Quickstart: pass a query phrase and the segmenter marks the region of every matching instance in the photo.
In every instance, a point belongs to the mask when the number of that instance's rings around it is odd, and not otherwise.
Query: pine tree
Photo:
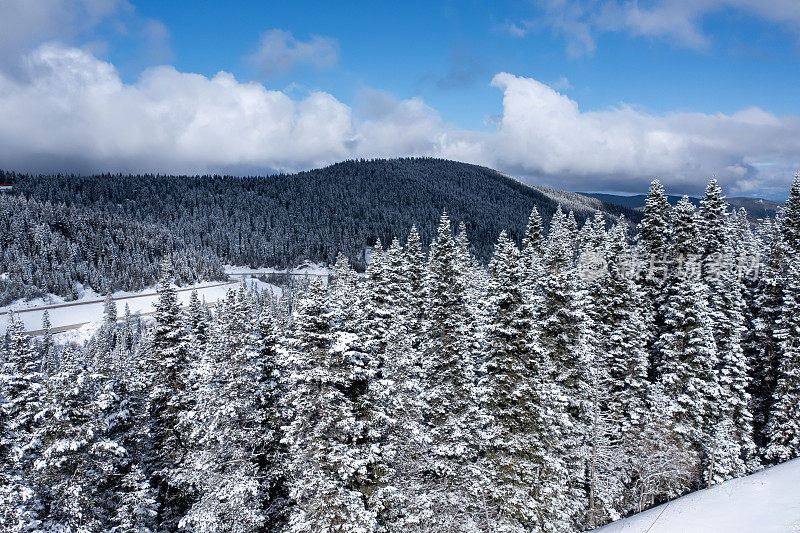
[[[786,205],[781,218],[781,224],[782,240],[788,254],[794,257],[800,254],[800,173],[796,173]]]
[[[775,334],[780,350],[775,390],[773,395],[774,401],[770,407],[765,432],[767,446],[764,454],[767,461],[774,463],[790,460],[800,456],[800,263],[796,258],[791,263],[781,311]]]
[[[489,322],[486,333],[486,357],[481,385],[484,399],[484,409],[488,418],[484,434],[485,446],[483,465],[487,479],[488,504],[484,504],[487,521],[485,528],[494,531],[559,531],[568,527],[570,517],[562,509],[562,498],[568,474],[557,452],[559,448],[554,441],[561,436],[557,429],[566,425],[565,416],[552,401],[552,391],[541,368],[542,356],[533,328],[533,311],[525,296],[525,269],[518,250],[503,231],[498,240],[494,256],[489,266],[490,276],[488,291]]]
[[[53,335],[49,316],[49,312],[45,310],[42,316],[42,335],[41,346],[42,374],[49,376],[57,372],[58,368],[56,350],[53,339]]]
[[[677,432],[690,442],[696,443],[704,452],[705,464],[709,463],[716,444],[716,426],[720,419],[719,407],[721,394],[715,370],[717,365],[717,354],[713,336],[713,325],[702,284],[687,277],[679,282],[666,304],[665,317],[665,329],[659,340],[660,364],[658,370],[659,382],[669,403],[668,412]]]
[[[2,353],[2,371],[0,378],[0,476],[0,522],[4,529],[23,531],[36,528],[39,524],[40,504],[38,496],[34,490],[35,478],[31,473],[38,443],[35,438],[34,418],[41,408],[41,395],[43,387],[40,361],[34,352],[22,321],[11,311]]]
[[[325,287],[317,280],[312,280],[306,292],[297,304],[293,340],[289,350],[290,386],[286,402],[294,410],[291,422],[286,428],[285,441],[288,447],[290,488],[291,505],[288,528],[291,532],[328,530],[345,531],[368,531],[374,528],[375,515],[367,509],[364,495],[353,487],[358,485],[364,474],[364,463],[357,453],[356,439],[360,431],[347,391],[352,389],[354,374],[353,364],[341,347],[332,344],[330,317]]]
[[[147,405],[150,426],[151,448],[146,473],[151,476],[151,483],[158,488],[159,522],[166,527],[174,528],[189,508],[194,497],[194,489],[185,483],[184,464],[189,448],[190,426],[186,418],[192,407],[192,400],[188,385],[189,352],[188,334],[166,264],[162,265],[162,273],[157,290],[158,296],[155,315],[156,321],[149,350],[143,363],[148,394]]]
[[[718,378],[721,388],[721,431],[717,440],[718,458],[728,458],[724,461],[715,461],[716,482],[746,474],[755,459],[756,451],[752,436],[753,425],[748,389],[749,370],[742,344],[742,335],[744,331],[744,305],[741,282],[735,271],[735,251],[731,245],[727,217],[727,205],[716,180],[711,180],[701,203],[702,253],[702,278],[708,288],[710,310],[714,324],[714,335],[719,359]]]
[[[200,301],[198,295],[197,290],[193,289],[191,293],[189,304],[187,312],[188,324],[192,343],[198,347],[203,347],[207,341],[208,337],[208,326],[206,314]]]
[[[671,209],[663,187],[658,180],[653,180],[650,185],[644,209],[645,214],[639,226],[638,241],[645,253],[658,259],[663,259],[667,255],[671,232],[670,213]]]
[[[542,301],[536,315],[540,330],[540,342],[545,355],[545,372],[558,388],[558,394],[554,399],[567,413],[570,420],[559,442],[561,455],[567,468],[569,492],[564,499],[564,509],[574,518],[576,526],[582,521],[588,499],[585,480],[587,453],[586,444],[591,408],[591,383],[590,366],[591,356],[588,338],[590,322],[586,313],[584,297],[578,273],[573,260],[571,230],[559,207],[552,219],[543,261],[546,269],[541,283],[542,291]]]
[[[475,333],[470,319],[469,298],[460,267],[464,266],[463,258],[453,237],[449,219],[445,213],[441,217],[437,237],[431,248],[426,282],[425,327],[426,331],[423,345],[425,419],[430,440],[434,474],[431,480],[431,495],[437,517],[456,528],[472,528],[477,506],[475,496],[477,492],[474,466],[478,451],[478,429],[479,417],[474,381],[475,372],[472,345]]]
[[[191,453],[194,484],[199,490],[199,497],[180,524],[184,527],[189,526],[195,531],[253,531],[264,527],[266,520],[264,509],[268,497],[262,481],[266,478],[267,465],[262,460],[267,451],[265,439],[272,428],[268,426],[268,414],[261,404],[265,394],[265,386],[269,377],[264,372],[268,366],[257,344],[260,334],[252,320],[250,300],[246,288],[243,283],[236,291],[230,290],[211,335],[208,348],[211,366],[203,373],[207,378],[199,384],[197,410],[200,416],[200,426],[193,435],[197,452]]]
[[[534,205],[529,217],[523,242],[523,261],[528,273],[533,274],[542,256],[544,243],[545,242],[542,218]]]
[[[45,523],[45,528],[81,531],[101,530],[105,528],[114,509],[113,494],[117,478],[124,466],[125,448],[110,436],[106,415],[117,414],[116,397],[107,397],[102,385],[102,376],[91,371],[80,352],[68,350],[63,354],[59,372],[48,380],[41,412],[37,414],[37,438],[41,443],[41,449],[34,466],[36,482],[50,512]]]
[[[779,226],[775,225],[772,229],[772,234],[766,259],[760,270],[760,275],[755,298],[755,309],[749,348],[749,359],[751,374],[751,389],[754,435],[757,447],[765,448],[769,440],[765,428],[769,415],[770,407],[774,402],[774,393],[777,382],[777,371],[780,358],[780,340],[775,336],[776,325],[779,321],[784,298],[786,253]]]
[[[593,323],[593,340],[598,356],[596,366],[608,379],[604,409],[619,428],[618,438],[633,435],[642,422],[644,407],[643,401],[648,385],[647,381],[646,322],[643,316],[642,297],[627,268],[630,254],[627,245],[626,227],[624,221],[620,221],[608,235],[604,246],[605,268],[590,291],[589,313]]]

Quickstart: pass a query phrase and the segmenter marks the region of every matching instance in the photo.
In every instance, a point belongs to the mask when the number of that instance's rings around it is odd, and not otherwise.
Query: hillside
[[[796,459],[742,478],[730,480],[706,490],[695,492],[662,505],[595,530],[596,533],[689,533],[693,532],[714,533],[784,533],[800,531],[800,496],[796,487],[800,481],[800,459]]]
[[[741,197],[729,197],[725,199],[729,205],[737,209],[742,207],[746,209],[751,218],[757,219],[771,217],[775,216],[778,210],[783,204],[778,202],[761,198]],[[577,193],[601,201],[607,204],[611,204],[637,210],[641,209],[645,206],[646,195],[642,194],[636,195],[618,195],[602,193]],[[667,198],[671,205],[676,205],[682,196],[672,195],[668,195]],[[696,206],[700,206],[700,198],[690,197],[692,204]]]
[[[37,288],[68,297],[72,282],[80,282],[97,291],[140,289],[155,282],[154,257],[168,253],[180,255],[178,261],[202,279],[216,278],[222,264],[288,267],[307,261],[331,264],[340,251],[349,256],[357,268],[365,268],[364,250],[379,239],[386,244],[396,237],[404,240],[411,226],[416,223],[425,245],[433,239],[438,218],[445,209],[456,223],[464,222],[475,256],[487,261],[499,233],[505,229],[518,242],[534,205],[548,222],[560,202],[567,209],[574,209],[579,222],[599,208],[614,219],[622,214],[636,223],[642,215],[629,209],[593,200],[578,202],[572,197],[583,198],[576,194],[537,190],[485,167],[438,159],[350,160],[307,172],[259,177],[119,175],[80,176],[68,175],[40,176],[0,173],[0,181],[14,183],[14,196],[3,195],[5,219],[18,221],[0,225],[0,242],[16,251],[1,267],[11,275],[13,287],[0,287],[0,298],[7,301],[22,296],[37,297]],[[114,250],[128,252],[125,272],[115,266],[121,258]],[[56,255],[63,273],[52,274]],[[147,256],[139,268],[139,255]],[[192,282],[191,273],[180,277]]]

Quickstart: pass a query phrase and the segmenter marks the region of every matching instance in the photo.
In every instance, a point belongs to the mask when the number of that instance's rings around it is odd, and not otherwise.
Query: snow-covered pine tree
[[[779,343],[779,351],[775,389],[773,395],[774,400],[769,410],[765,433],[767,445],[764,455],[767,461],[774,463],[790,460],[800,456],[800,261],[796,258],[789,263],[788,276],[779,321],[776,325],[775,336]]]
[[[753,436],[753,418],[750,411],[749,372],[747,361],[742,345],[742,337],[744,330],[744,305],[741,280],[736,271],[736,256],[731,241],[727,219],[727,206],[717,181],[713,178],[707,186],[700,213],[702,268],[702,278],[708,289],[709,304],[714,324],[714,335],[717,348],[719,366],[717,370],[721,391],[720,413],[722,417],[717,447],[714,473],[716,482],[743,475],[755,466],[756,452]]]
[[[522,254],[524,266],[529,274],[533,275],[539,265],[543,251],[544,242],[545,242],[544,236],[543,221],[536,207],[534,206],[529,216],[523,241],[523,249]]]
[[[361,326],[362,309],[359,303],[360,299],[359,290],[359,276],[352,267],[349,260],[345,255],[340,253],[337,257],[329,287],[329,297],[331,308],[331,327],[333,331],[355,333]]]
[[[708,467],[717,446],[717,427],[721,418],[721,391],[716,371],[718,364],[717,350],[713,335],[713,322],[707,299],[707,288],[692,264],[699,258],[700,242],[694,207],[685,195],[675,208],[672,255],[676,261],[671,274],[670,294],[663,306],[664,328],[657,345],[659,352],[657,372],[660,385],[668,403],[668,411],[677,432],[687,440],[696,444],[703,453],[704,467]]]
[[[781,217],[781,225],[782,239],[788,255],[794,257],[800,254],[800,173],[796,173],[794,179],[786,204]]]
[[[0,451],[0,526],[10,531],[29,531],[38,527],[41,510],[39,499],[35,491],[35,478],[32,474],[32,466],[38,444],[35,438],[34,418],[41,408],[42,382],[41,361],[33,349],[23,323],[19,316],[11,312],[2,350],[0,374]]]
[[[645,203],[644,216],[640,224],[637,239],[644,252],[649,256],[653,256],[658,259],[666,258],[669,248],[671,230],[670,213],[671,209],[663,185],[657,180],[652,180]]]
[[[503,231],[498,240],[495,253],[489,266],[488,309],[485,358],[481,383],[483,407],[488,420],[483,435],[484,443],[483,470],[486,476],[486,499],[483,503],[486,522],[482,527],[492,531],[560,531],[569,529],[570,517],[564,510],[562,500],[567,482],[567,472],[559,455],[556,441],[562,436],[560,431],[568,423],[559,403],[552,401],[553,390],[541,367],[543,355],[536,339],[533,310],[526,297],[526,268],[516,246]]]
[[[42,361],[41,366],[43,375],[48,376],[57,372],[57,357],[55,345],[53,340],[53,336],[51,323],[48,310],[44,310],[42,317],[42,325],[41,352],[40,356]]]
[[[261,406],[267,377],[264,372],[274,361],[268,363],[262,359],[262,352],[257,345],[260,334],[251,312],[252,307],[246,287],[243,283],[236,291],[229,290],[211,334],[207,349],[210,356],[202,360],[211,366],[198,373],[204,377],[199,386],[196,410],[200,419],[192,438],[197,450],[191,454],[193,485],[198,488],[199,497],[181,522],[181,527],[190,527],[194,531],[253,531],[264,527],[266,522],[265,511],[267,496],[263,482],[266,478],[267,465],[262,460],[267,451],[265,439],[272,428],[268,426],[268,414]]]
[[[777,372],[780,351],[780,340],[775,336],[776,326],[780,320],[786,277],[785,269],[786,261],[786,253],[779,224],[773,224],[765,262],[760,269],[760,274],[754,301],[755,305],[752,327],[747,348],[751,375],[750,382],[755,443],[762,449],[766,448],[769,441],[765,428],[769,415],[770,408],[774,401],[774,392],[777,382]]]
[[[36,484],[49,514],[43,524],[47,530],[90,531],[106,529],[111,523],[116,510],[115,494],[119,477],[125,472],[127,450],[110,435],[120,416],[120,398],[106,391],[103,382],[104,376],[95,372],[89,367],[81,349],[66,349],[63,354],[59,371],[47,381],[43,397],[42,409],[37,415],[37,439],[42,445],[34,465]]]
[[[479,492],[476,466],[479,444],[479,415],[475,386],[475,363],[473,359],[473,347],[475,332],[471,319],[469,296],[462,271],[465,261],[453,237],[449,217],[443,212],[439,225],[437,236],[431,247],[426,281],[425,332],[422,349],[423,356],[425,416],[433,463],[429,490],[436,519],[455,529],[473,528],[477,518],[478,501],[476,496]]]
[[[191,341],[193,345],[199,348],[203,347],[207,341],[208,335],[208,324],[205,310],[198,296],[197,289],[192,289],[190,297],[189,304],[186,315],[187,315],[189,331],[191,336]]]
[[[364,444],[369,447],[365,454],[369,459],[371,474],[368,490],[370,508],[376,512],[379,530],[396,531],[422,530],[436,522],[425,488],[426,474],[429,470],[428,448],[429,444],[423,423],[422,376],[419,351],[408,331],[407,325],[412,318],[403,304],[391,306],[392,314],[387,332],[385,357],[380,377],[369,381],[367,396],[370,407],[369,432]],[[391,296],[399,284],[405,281],[404,271],[388,273]]]
[[[569,418],[569,423],[559,443],[560,447],[559,453],[565,463],[568,474],[568,492],[563,501],[563,509],[572,516],[577,527],[583,521],[588,499],[586,488],[587,439],[591,399],[590,351],[587,337],[590,323],[586,311],[585,300],[577,270],[573,260],[573,240],[568,219],[559,208],[553,217],[545,249],[544,261],[545,271],[542,277],[542,302],[536,316],[540,331],[540,343],[545,355],[544,371],[559,389],[553,403],[561,403]]]
[[[618,425],[619,433],[616,437],[634,438],[635,430],[641,423],[644,410],[643,400],[648,386],[647,380],[646,323],[643,315],[642,296],[628,269],[630,254],[627,243],[627,226],[622,219],[608,234],[604,247],[605,269],[597,281],[596,290],[591,290],[590,311],[594,333],[593,341],[598,357],[596,361],[608,378],[608,388],[605,406],[611,419]]]
[[[638,226],[636,259],[639,272],[637,282],[642,290],[644,315],[647,325],[647,343],[650,359],[650,371],[648,376],[652,381],[656,380],[653,372],[657,365],[657,351],[654,345],[662,332],[663,317],[659,314],[665,298],[666,272],[672,231],[670,218],[671,208],[662,184],[657,180],[652,180],[644,207],[644,217]]]
[[[149,420],[150,449],[147,454],[145,471],[158,491],[159,523],[166,528],[176,528],[181,518],[189,509],[195,496],[194,489],[185,482],[185,461],[189,448],[190,426],[188,416],[192,409],[193,400],[188,381],[189,373],[189,337],[169,272],[169,265],[165,262],[162,266],[162,271],[157,290],[158,298],[154,317],[156,322],[153,330],[149,348],[142,363],[147,393],[147,409]]]
[[[260,362],[263,380],[259,396],[256,400],[256,408],[262,411],[264,451],[257,457],[259,470],[264,474],[261,482],[264,499],[265,528],[275,530],[284,528],[288,515],[288,479],[286,471],[288,456],[286,444],[283,440],[283,427],[291,421],[286,403],[287,385],[287,367],[281,353],[281,338],[276,321],[274,308],[263,307],[258,315],[254,330],[255,339],[251,348],[256,350]]]
[[[315,278],[296,304],[293,337],[288,348],[289,386],[286,404],[293,408],[292,422],[286,426],[284,440],[288,447],[290,504],[288,532],[329,531],[371,531],[375,526],[375,515],[366,508],[365,495],[356,490],[365,471],[364,461],[358,456],[356,442],[359,430],[350,395],[355,375],[353,362],[341,346],[333,344],[330,326],[330,311],[325,286]]]
[[[412,226],[406,242],[404,253],[404,260],[406,267],[405,275],[407,280],[406,306],[409,314],[409,319],[407,323],[407,328],[413,347],[419,347],[422,337],[425,291],[426,258],[422,246],[421,239],[416,226]]]
[[[367,364],[369,372],[373,375],[379,372],[385,350],[385,337],[391,315],[387,267],[388,256],[384,252],[381,242],[377,240],[367,270],[367,283],[363,284],[364,295],[363,299],[364,307],[360,333],[364,342],[364,348],[368,356]]]

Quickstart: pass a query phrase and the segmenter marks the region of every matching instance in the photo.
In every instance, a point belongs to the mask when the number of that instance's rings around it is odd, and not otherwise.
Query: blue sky
[[[0,167],[47,172],[64,166],[76,171],[265,172],[306,168],[348,157],[435,155],[485,164],[530,182],[570,189],[642,192],[652,177],[663,179],[670,191],[696,193],[713,173],[728,187],[728,193],[781,197],[800,161],[800,98],[800,10],[794,0],[656,0],[648,1],[538,0],[507,2],[322,2],[59,0],[8,0],[0,8],[0,119],[24,121],[32,141],[23,147],[19,131],[6,133],[16,146],[0,152]],[[230,127],[227,137],[242,136],[223,152],[214,155],[208,146],[218,146],[217,131]],[[23,111],[25,102],[57,102],[48,117],[39,110]],[[115,125],[128,117],[142,133],[136,137]],[[42,88],[60,85],[74,87],[69,93],[41,95]],[[157,130],[163,152],[146,140],[148,128]],[[105,131],[103,138],[76,143],[76,139]],[[308,125],[315,121],[325,126],[321,134]],[[49,126],[56,117],[64,120],[63,128]],[[98,90],[108,102],[96,106]]]
[[[165,1],[136,1],[136,9],[142,16],[163,21],[169,30],[174,65],[180,70],[212,76],[221,69],[233,73],[238,79],[259,81],[276,88],[300,87],[325,90],[350,105],[356,105],[360,87],[386,89],[401,98],[419,96],[457,126],[480,129],[490,117],[502,111],[496,90],[488,85],[496,72],[511,72],[554,84],[563,92],[576,98],[584,110],[605,108],[623,102],[655,112],[687,111],[731,113],[746,107],[758,106],[780,114],[800,114],[800,49],[797,35],[790,26],[783,27],[730,7],[707,14],[697,24],[710,41],[707,48],[695,49],[673,38],[634,36],[619,31],[598,36],[595,52],[574,56],[567,52],[567,38],[546,25],[530,30],[525,37],[514,37],[508,27],[543,13],[534,2],[446,2],[436,5],[430,2],[355,2],[346,4],[316,1],[273,2],[245,1],[215,2]],[[334,38],[339,44],[339,60],[334,68],[302,68],[272,76],[262,76],[242,58],[256,50],[260,33],[275,28],[290,31],[297,40],[308,41],[313,34]],[[131,48],[123,46],[109,54],[113,62],[131,61]],[[139,74],[137,59],[125,73],[128,80]]]

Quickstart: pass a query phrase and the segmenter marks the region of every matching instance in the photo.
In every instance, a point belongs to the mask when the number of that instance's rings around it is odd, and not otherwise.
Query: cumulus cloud
[[[485,163],[523,176],[536,176],[554,186],[569,189],[643,190],[652,176],[660,176],[676,191],[699,192],[705,179],[715,174],[734,192],[752,192],[755,183],[758,190],[774,193],[786,186],[800,157],[800,116],[779,117],[756,108],[741,111],[732,115],[689,113],[677,113],[664,116],[647,114],[628,106],[598,111],[582,112],[576,102],[537,80],[501,73],[494,77],[492,85],[503,91],[503,114],[497,131],[481,140],[479,153],[472,156]]]
[[[449,124],[419,98],[399,99],[379,90],[363,89],[355,111],[328,93],[315,91],[297,99],[255,83],[243,83],[224,71],[210,78],[164,66],[150,68],[133,84],[124,84],[114,66],[81,49],[47,43],[26,56],[23,78],[0,74],[0,168],[29,171],[121,171],[191,173],[214,171],[255,172],[307,169],[351,157],[426,155],[446,157],[489,166],[532,182],[570,190],[616,190],[643,191],[651,178],[660,177],[673,192],[700,192],[706,179],[716,173],[730,193],[782,194],[800,160],[800,116],[777,116],[761,109],[747,109],[731,115],[686,113],[653,116],[626,105],[597,111],[582,111],[577,102],[535,79],[500,73],[491,82],[502,94],[503,111],[493,131],[464,131]]]
[[[541,0],[537,4],[541,13],[538,17],[510,25],[509,32],[515,36],[522,36],[532,28],[545,27],[563,35],[567,40],[567,52],[574,57],[595,52],[597,35],[609,32],[625,32],[631,35],[664,39],[678,46],[699,49],[708,48],[711,38],[702,31],[702,20],[709,14],[726,10],[734,10],[782,25],[789,31],[800,34],[800,11],[796,0],[656,0],[647,3],[624,0],[613,0],[606,2],[597,2],[593,0]]]
[[[99,60],[82,50],[50,44],[41,46],[27,57],[26,66],[29,75],[24,82],[0,74],[0,161],[7,168],[28,166],[34,168],[48,161],[84,160],[92,168],[162,171],[202,171],[212,166],[253,165],[278,169],[312,166],[348,156],[347,142],[352,138],[350,109],[326,93],[312,92],[302,100],[294,101],[281,91],[269,91],[259,83],[240,83],[224,71],[209,79],[201,75],[182,73],[167,65],[146,70],[136,84],[123,84],[113,65]]]
[[[319,68],[328,68],[336,65],[339,58],[339,45],[336,39],[316,35],[312,35],[309,41],[305,42],[298,40],[288,31],[277,29],[272,29],[261,34],[259,45],[257,51],[246,58],[248,62],[258,69],[260,73],[267,77],[287,73],[298,65],[309,64]]]

